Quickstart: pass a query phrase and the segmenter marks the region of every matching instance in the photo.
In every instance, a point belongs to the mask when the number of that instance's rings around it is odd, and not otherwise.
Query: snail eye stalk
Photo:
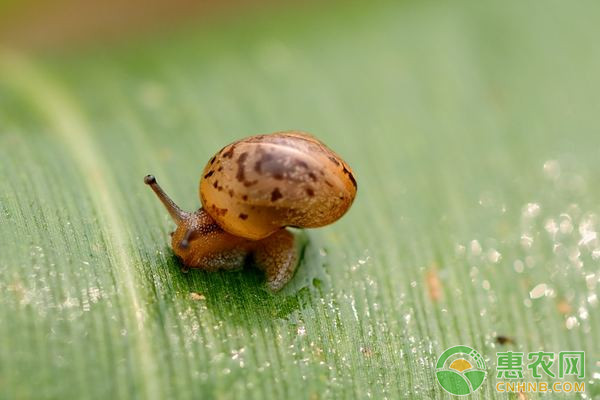
[[[144,183],[150,186],[155,193],[159,199],[163,204],[174,221],[178,224],[189,217],[189,213],[186,212],[180,209],[175,203],[163,190],[157,182],[153,175],[147,175],[144,179]]]

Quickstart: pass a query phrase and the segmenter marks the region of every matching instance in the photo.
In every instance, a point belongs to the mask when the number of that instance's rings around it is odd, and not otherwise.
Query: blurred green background
[[[478,349],[488,365],[488,378],[473,398],[600,398],[599,229],[600,169],[600,4],[596,2],[532,1],[528,2],[428,1],[242,3],[138,2],[79,3],[67,0],[48,4],[8,2],[2,6],[0,65],[0,397],[8,399],[321,398],[450,398],[435,381],[435,362],[444,349],[461,343]],[[294,280],[277,296],[264,291],[261,273],[250,269],[227,273],[181,272],[167,242],[174,224],[141,179],[151,172],[184,209],[198,208],[197,184],[204,164],[222,146],[246,135],[298,128],[313,133],[344,157],[356,173],[360,192],[350,212],[336,224],[306,233],[305,256]],[[496,351],[586,350],[586,394],[496,394]],[[526,367],[525,380],[534,381]]]

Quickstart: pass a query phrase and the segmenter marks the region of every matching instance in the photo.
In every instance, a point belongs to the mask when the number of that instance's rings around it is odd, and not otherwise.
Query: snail
[[[152,175],[147,175],[143,181],[151,187],[178,226],[172,234],[172,249],[186,267],[203,269],[209,271],[240,268],[250,255],[257,266],[265,272],[267,285],[272,291],[279,291],[292,277],[299,261],[294,236],[286,227],[315,228],[331,224],[343,216],[351,206],[356,195],[357,185],[351,169],[339,156],[312,135],[298,131],[285,131],[248,137],[228,145],[210,159],[203,171],[199,187],[202,208],[194,212],[186,212],[180,209],[162,189]]]

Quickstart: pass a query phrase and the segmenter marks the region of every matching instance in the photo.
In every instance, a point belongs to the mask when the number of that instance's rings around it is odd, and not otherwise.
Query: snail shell
[[[315,228],[330,224],[344,215],[351,205],[356,195],[357,185],[350,167],[335,153],[311,135],[298,131],[286,131],[272,134],[252,136],[233,143],[224,148],[210,160],[204,169],[200,183],[200,196],[204,210],[226,231],[237,236],[254,240],[265,238],[285,226]]]

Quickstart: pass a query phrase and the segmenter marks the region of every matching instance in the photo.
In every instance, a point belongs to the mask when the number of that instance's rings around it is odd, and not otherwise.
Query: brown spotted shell
[[[314,137],[299,131],[288,131],[249,137],[228,145],[212,158],[205,167],[200,183],[200,195],[203,207],[225,231],[240,237],[256,240],[264,238],[285,226],[309,228],[320,227],[336,221],[349,209],[356,195],[357,186],[350,167],[335,153]]]

